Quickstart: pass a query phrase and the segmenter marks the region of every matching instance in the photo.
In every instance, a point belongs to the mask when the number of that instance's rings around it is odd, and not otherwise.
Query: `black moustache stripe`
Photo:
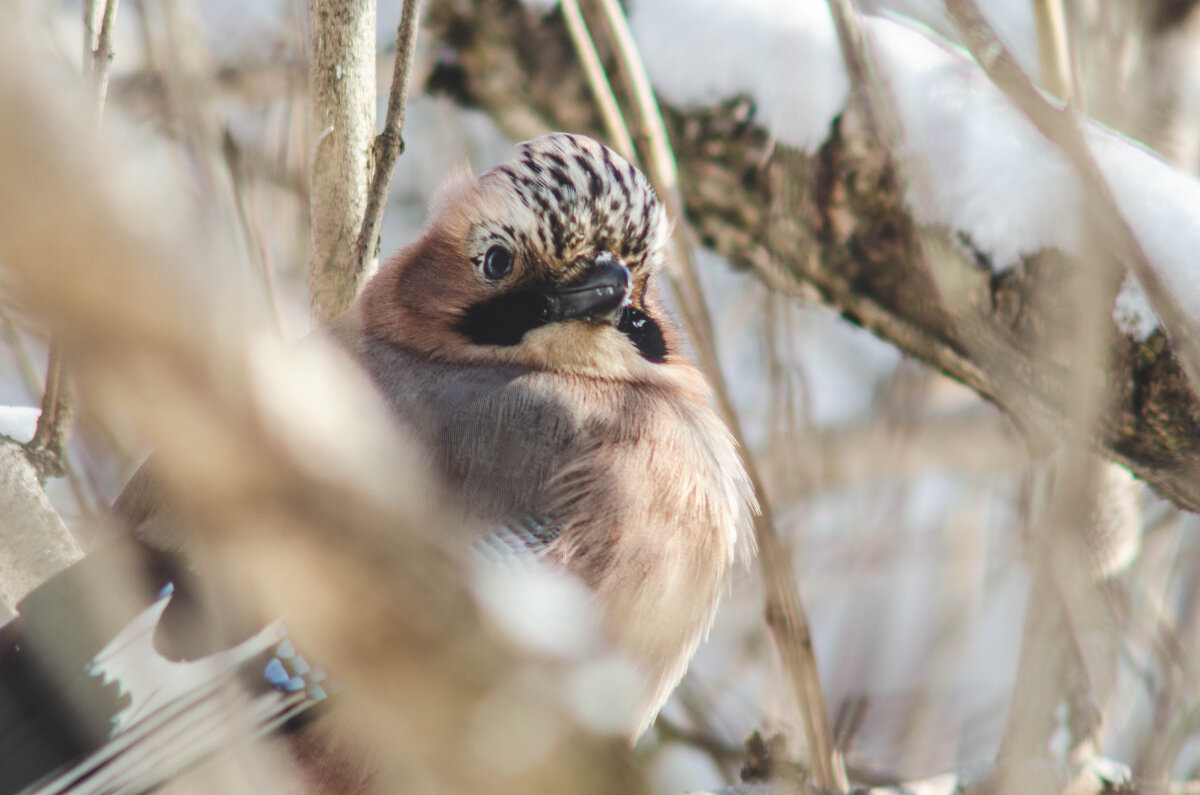
[[[513,346],[518,345],[527,333],[549,323],[549,305],[544,296],[534,290],[517,290],[469,306],[456,325],[456,330],[475,345]]]
[[[549,306],[545,297],[534,290],[519,290],[470,305],[456,325],[456,330],[473,344],[509,347],[519,344],[527,333],[549,323]],[[659,324],[643,312],[631,306],[625,306],[615,328],[629,338],[643,358],[653,363],[663,363],[668,353],[667,345]]]
[[[659,324],[643,312],[631,306],[626,306],[623,310],[616,328],[632,341],[643,358],[653,363],[664,363],[668,351],[666,343]]]

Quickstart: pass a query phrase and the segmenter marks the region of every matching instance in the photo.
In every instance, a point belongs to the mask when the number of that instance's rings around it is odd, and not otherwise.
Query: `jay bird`
[[[536,560],[569,572],[587,587],[601,633],[637,667],[642,683],[628,731],[634,739],[648,726],[680,679],[709,626],[738,548],[750,550],[749,524],[757,507],[733,438],[709,405],[707,384],[682,349],[680,334],[661,304],[654,279],[669,253],[670,220],[644,175],[608,147],[583,136],[556,133],[522,143],[513,157],[476,178],[454,177],[435,197],[424,234],[386,261],[350,309],[328,330],[368,374],[441,478],[468,525],[486,528],[469,547],[485,561]],[[0,791],[142,791],[180,767],[162,753],[143,762],[151,772],[121,773],[122,754],[169,717],[148,705],[193,703],[223,670],[256,679],[260,725],[271,727],[329,695],[324,675],[291,645],[279,624],[246,634],[223,650],[176,648],[171,664],[122,659],[121,648],[151,656],[152,645],[132,642],[147,637],[191,573],[177,560],[183,532],[158,499],[150,461],[132,479],[114,506],[137,540],[138,566],[153,573],[151,587],[102,626],[72,626],[69,606],[105,575],[104,554],[90,557],[41,586],[19,605],[19,617],[0,631]],[[34,638],[65,635],[53,677],[24,649]],[[177,684],[155,683],[155,697],[137,696],[137,677],[181,677]]]

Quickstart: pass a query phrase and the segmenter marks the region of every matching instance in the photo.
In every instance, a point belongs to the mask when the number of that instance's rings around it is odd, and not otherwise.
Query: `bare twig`
[[[52,338],[41,406],[41,412],[33,438],[22,447],[43,481],[49,476],[58,477],[64,475],[64,448],[72,414],[71,391],[63,373],[61,350],[56,339]],[[95,120],[98,125],[103,112],[112,52],[111,39],[119,0],[107,0],[99,32],[95,33],[95,18],[100,0],[90,0],[85,4],[84,23],[85,56],[82,67],[92,82]],[[89,49],[95,37],[95,50]]]
[[[617,56],[618,71],[633,102],[638,131],[636,137],[646,148],[645,166],[655,190],[665,204],[669,216],[675,221],[674,236],[678,272],[669,272],[668,276],[702,367],[709,376],[719,405],[727,420],[736,415],[726,392],[717,382],[721,377],[715,349],[712,324],[692,256],[694,244],[685,217],[674,156],[651,86],[622,10],[616,0],[597,0],[608,38]]]
[[[310,0],[310,108],[309,131],[312,160],[310,204],[311,237],[309,255],[310,287],[313,319],[327,322],[348,307],[361,285],[362,273],[356,272],[355,247],[365,215],[372,140],[375,132],[376,81],[375,76],[375,3],[370,0]]]
[[[90,77],[94,62],[94,53],[97,47],[98,33],[97,18],[102,17],[102,12],[104,0],[84,0],[83,7],[83,33],[81,67],[84,74]]]
[[[653,184],[676,223],[675,243],[682,277],[673,284],[703,371],[713,388],[719,410],[739,446],[761,510],[755,518],[755,534],[764,581],[766,621],[774,637],[788,681],[799,706],[816,783],[827,789],[845,789],[846,781],[844,770],[834,745],[806,614],[801,601],[790,557],[778,536],[766,491],[750,454],[717,357],[714,333],[695,264],[691,256],[692,237],[685,220],[675,160],[657,103],[624,15],[617,0],[597,0],[607,32],[617,56],[618,68],[629,95],[633,98],[640,123],[638,136],[645,144],[647,169]]]
[[[44,393],[44,382],[13,320],[4,308],[0,308],[0,338],[13,354],[18,370],[30,396],[40,402]],[[100,490],[89,472],[85,475],[82,467],[70,449],[66,449],[61,460],[62,466],[80,510],[88,517],[100,512],[104,503]]]
[[[106,97],[109,74],[109,67],[113,56],[112,45],[113,28],[119,0],[107,0],[100,29],[97,37],[95,50],[91,54],[91,64],[90,75],[92,79],[94,105],[97,123],[101,117]],[[85,36],[91,37],[90,27],[85,23]],[[89,17],[88,22],[94,25],[94,17]],[[89,2],[89,13],[91,7]]]
[[[63,473],[63,452],[72,411],[70,391],[64,377],[61,350],[57,342],[52,341],[50,350],[40,414],[34,435],[23,447],[43,482],[48,477],[60,477]]]
[[[1058,147],[1073,165],[1083,183],[1084,210],[1092,225],[1104,238],[1098,250],[1112,252],[1115,260],[1125,263],[1136,277],[1173,343],[1181,365],[1194,394],[1200,394],[1200,339],[1194,326],[1174,295],[1158,275],[1118,207],[1112,191],[1094,158],[1075,116],[1069,109],[1059,109],[1048,103],[1021,69],[972,0],[946,0],[946,8],[972,54],[991,79],[1021,110],[1045,137]]]
[[[560,5],[570,36],[610,141],[615,149],[630,162],[637,160],[633,143],[589,32],[577,0],[562,0]]]
[[[355,262],[356,276],[360,286],[376,269],[378,264],[380,233],[391,177],[397,160],[405,149],[402,134],[417,33],[419,26],[419,0],[405,0],[397,32],[397,49],[387,110],[383,129],[375,139],[372,150],[374,165],[367,197],[367,204],[355,248]]]

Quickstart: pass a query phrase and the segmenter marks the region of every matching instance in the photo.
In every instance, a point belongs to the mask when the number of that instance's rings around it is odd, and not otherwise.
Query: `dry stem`
[[[1112,327],[1109,318],[1119,282],[1108,268],[1108,278],[1076,278],[1069,312],[1075,354],[1068,373],[1070,393],[1074,396],[1065,452],[1055,472],[1054,492],[1031,550],[1034,578],[1012,706],[1000,754],[1015,761],[1043,752],[1055,727],[1054,709],[1065,697],[1074,711],[1072,727],[1080,729],[1075,750],[1091,753],[1087,740],[1097,732],[1100,715],[1085,715],[1095,686],[1081,640],[1100,631],[1110,630],[1111,617],[1097,585],[1093,562],[1097,515],[1097,488],[1102,462],[1090,450],[1105,409],[1103,375],[1112,343]],[[971,0],[947,0],[947,7],[970,49],[994,83],[1010,97],[1039,129],[1069,157],[1086,185],[1085,219],[1092,247],[1088,259],[1103,263],[1104,238],[1109,232],[1117,237],[1120,250],[1150,271],[1139,244],[1125,224],[1073,118],[1048,106],[991,30]],[[1069,70],[1052,72],[1061,93],[1069,99],[1073,94]],[[1007,782],[1008,789],[1019,791],[1019,783]],[[1065,39],[1055,46],[1065,52]]]
[[[61,477],[65,472],[64,450],[70,422],[72,416],[71,391],[64,375],[61,352],[57,340],[52,338],[42,398],[41,411],[33,438],[22,447],[43,482],[48,476]],[[103,112],[108,81],[109,67],[113,55],[111,43],[118,0],[106,0],[99,33],[95,33],[95,16],[100,0],[93,0],[85,5],[84,26],[84,40],[85,56],[82,63],[85,73],[91,78],[95,118],[98,125]],[[94,37],[96,46],[94,50],[90,49]]]
[[[620,154],[632,163],[636,160],[637,155],[619,106],[605,73],[577,0],[562,0],[561,7],[568,31],[611,143]]]
[[[107,0],[95,48],[91,55],[91,67],[90,72],[94,92],[95,114],[98,123],[101,117],[106,97],[109,74],[109,67],[113,56],[112,45],[113,28],[119,0]],[[91,32],[90,26],[94,24],[94,17],[89,16],[85,23],[85,34],[90,40]],[[91,3],[89,3],[89,13],[91,8]]]
[[[57,341],[52,341],[50,349],[40,414],[34,435],[23,447],[27,456],[37,471],[40,479],[44,481],[48,477],[60,477],[63,473],[63,452],[72,411],[70,390],[65,381],[62,364],[62,352]]]
[[[713,388],[720,413],[736,439],[761,510],[755,518],[755,534],[764,581],[766,622],[776,641],[784,671],[801,711],[814,777],[818,785],[827,789],[844,789],[847,781],[833,741],[806,613],[799,595],[791,560],[778,535],[766,493],[747,445],[717,358],[712,324],[692,255],[692,236],[685,220],[675,161],[659,109],[627,22],[617,0],[597,0],[609,37],[617,56],[618,70],[634,103],[640,124],[638,137],[646,143],[648,173],[676,225],[675,242],[682,279],[672,283],[702,367]]]
[[[419,21],[419,1],[405,0],[397,32],[397,49],[387,110],[383,130],[375,139],[372,150],[374,163],[362,225],[355,245],[355,267],[361,285],[378,267],[380,233],[390,180],[397,160],[404,150],[402,133]]]
[[[853,0],[826,0],[838,34],[839,44],[851,86],[855,89],[861,111],[871,134],[881,146],[890,151],[898,141],[899,137],[897,126],[889,112],[890,105],[884,101],[880,84],[875,78],[871,61],[866,51],[857,9]]]

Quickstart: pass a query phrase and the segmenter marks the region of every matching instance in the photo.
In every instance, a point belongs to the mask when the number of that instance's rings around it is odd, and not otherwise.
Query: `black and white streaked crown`
[[[523,222],[489,231],[499,240],[511,236],[511,242],[547,261],[567,265],[578,257],[601,251],[611,252],[633,270],[659,268],[671,229],[666,212],[644,174],[614,151],[589,137],[555,132],[520,144],[515,156],[481,176],[480,185],[510,193],[511,204],[530,211]]]

